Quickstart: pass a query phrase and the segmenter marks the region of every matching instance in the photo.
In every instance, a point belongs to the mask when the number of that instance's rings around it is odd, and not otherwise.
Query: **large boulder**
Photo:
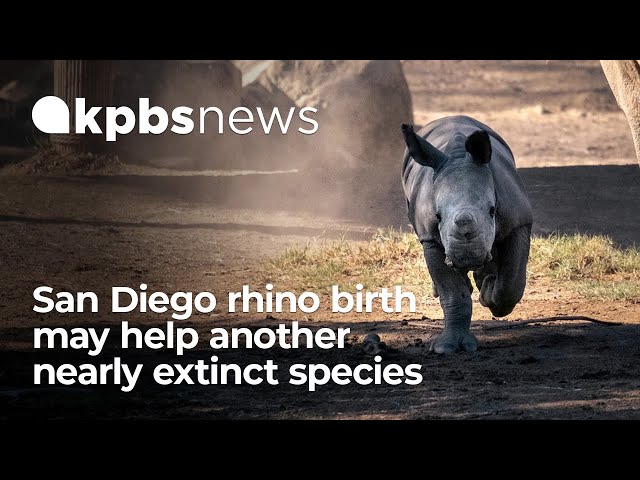
[[[401,123],[412,122],[413,116],[411,96],[400,61],[382,60],[277,60],[269,63],[259,62],[240,64],[244,77],[255,76],[254,81],[268,90],[276,88],[294,101],[298,107],[310,106],[318,108],[317,119],[321,128],[313,135],[312,146],[305,157],[316,165],[355,167],[370,164],[396,166],[404,148],[400,128]]]
[[[261,108],[265,115],[270,116],[276,107],[284,120],[293,108],[295,110],[287,134],[283,135],[278,124],[274,123],[270,134],[266,135],[259,124],[254,125],[254,130],[243,137],[241,149],[243,154],[238,163],[238,168],[264,170],[292,169],[300,166],[299,159],[307,147],[312,146],[312,139],[297,132],[297,128],[302,125],[297,114],[299,110],[296,104],[290,97],[274,84],[261,82],[257,80],[244,86],[241,95],[242,105],[252,111],[257,122],[257,108]]]
[[[160,105],[169,111],[176,106],[217,106],[225,113],[225,120],[233,108],[242,105],[255,112],[258,106],[269,115],[276,106],[285,118],[290,108],[296,108],[288,134],[283,135],[276,126],[269,135],[265,135],[256,120],[253,131],[247,135],[233,135],[226,124],[223,136],[217,133],[215,114],[207,114],[205,135],[195,131],[187,135],[164,134],[156,136],[131,134],[123,137],[118,146],[140,160],[163,166],[182,168],[247,168],[264,169],[303,168],[311,165],[322,167],[354,167],[374,165],[396,168],[403,146],[400,124],[413,119],[411,97],[400,61],[279,61],[212,61],[120,62],[114,87],[115,104],[122,105],[137,102],[138,97],[149,97],[152,105]],[[299,117],[299,109],[306,106],[317,107],[318,131],[312,135],[303,135],[297,131],[298,127],[309,128]],[[198,126],[197,112],[193,117]]]
[[[195,124],[194,132],[184,135],[177,135],[169,131],[159,135],[141,135],[134,132],[119,139],[118,146],[127,159],[136,160],[162,167],[207,169],[232,168],[241,160],[242,154],[240,146],[242,140],[228,131],[227,117],[230,111],[240,105],[242,73],[230,61],[220,60],[202,61],[123,61],[118,64],[114,88],[115,104],[127,105],[137,111],[138,98],[150,97],[150,104],[162,106],[170,115],[174,107],[185,106],[195,108],[191,117]],[[199,107],[219,107],[224,114],[224,134],[218,134],[217,117],[214,113],[208,113],[205,122],[205,134],[199,133]]]

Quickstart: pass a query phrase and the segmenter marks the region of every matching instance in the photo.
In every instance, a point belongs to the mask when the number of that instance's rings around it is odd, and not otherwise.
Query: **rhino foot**
[[[520,298],[521,297],[511,297],[507,294],[503,294],[496,299],[495,291],[496,279],[496,275],[488,275],[484,278],[480,292],[479,300],[481,305],[490,309],[493,316],[498,318],[506,316],[512,312]]]
[[[458,332],[444,331],[443,333],[434,337],[431,343],[430,351],[439,354],[449,354],[459,352],[457,351],[473,352],[477,350],[477,340],[474,335],[468,332],[462,333]]]

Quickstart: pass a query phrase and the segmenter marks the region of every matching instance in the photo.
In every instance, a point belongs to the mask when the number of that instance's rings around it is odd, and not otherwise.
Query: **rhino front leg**
[[[432,340],[430,350],[440,354],[453,353],[461,350],[474,352],[477,348],[477,339],[469,332],[472,312],[472,304],[468,278],[466,273],[459,271],[445,264],[445,256],[443,248],[436,243],[424,242],[423,246],[426,263],[436,292],[437,292],[444,315],[444,331]]]
[[[529,254],[530,244],[531,225],[524,225],[516,229],[501,242],[497,246],[498,255],[495,261],[498,273],[484,276],[480,289],[480,303],[491,310],[492,314],[496,317],[502,317],[511,313],[515,306],[522,298],[526,283],[526,268]]]

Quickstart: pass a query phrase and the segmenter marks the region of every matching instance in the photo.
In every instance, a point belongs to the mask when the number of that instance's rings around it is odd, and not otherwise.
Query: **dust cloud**
[[[115,103],[134,106],[140,96],[150,96],[152,105],[160,105],[168,111],[180,105],[218,107],[226,114],[241,105],[252,111],[257,122],[256,108],[260,107],[268,115],[276,107],[285,118],[291,108],[296,108],[287,135],[282,134],[276,120],[270,135],[265,135],[261,128],[254,128],[248,135],[235,135],[226,128],[224,134],[218,134],[215,116],[207,117],[206,135],[197,134],[197,128],[189,135],[164,134],[155,136],[131,133],[118,142],[118,154],[124,163],[147,167],[144,171],[147,185],[151,188],[157,181],[153,168],[163,168],[162,175],[202,177],[226,175],[223,186],[219,178],[199,178],[188,191],[178,186],[179,194],[194,200],[210,201],[217,206],[282,210],[325,216],[367,221],[393,211],[384,221],[402,222],[402,199],[399,176],[403,147],[399,124],[413,121],[413,107],[409,90],[400,61],[234,61],[173,62],[121,62],[115,84]],[[314,135],[301,135],[296,129],[307,127],[296,114],[303,107],[317,108],[315,119],[320,126]],[[287,172],[277,175],[265,175],[274,171]],[[163,188],[171,188],[163,178]],[[385,204],[379,212],[374,206]]]
[[[535,62],[531,61],[297,61],[208,60],[204,61],[114,61],[114,105],[126,105],[136,110],[140,96],[170,111],[179,105],[198,107],[216,106],[226,114],[241,105],[255,113],[258,107],[269,113],[275,106],[282,112],[307,106],[317,108],[318,131],[312,135],[299,135],[300,119],[295,113],[287,135],[280,134],[277,125],[269,136],[257,128],[248,135],[218,134],[215,116],[208,116],[204,136],[195,131],[188,135],[142,135],[132,132],[111,145],[107,155],[85,156],[74,161],[44,155],[3,168],[4,173],[89,176],[144,191],[158,198],[199,202],[212,208],[236,208],[256,212],[289,212],[304,215],[312,225],[322,217],[362,224],[404,227],[407,223],[399,178],[403,149],[399,125],[409,120],[421,125],[440,116],[457,113],[470,114],[494,127],[512,145],[519,167],[600,164],[624,164],[634,161],[627,127],[596,61]],[[51,94],[52,82],[30,81],[29,85],[39,85],[30,96]],[[95,204],[96,215],[109,207]]]

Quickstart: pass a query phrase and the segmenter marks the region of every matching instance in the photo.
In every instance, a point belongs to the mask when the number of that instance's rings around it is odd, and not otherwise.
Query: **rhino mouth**
[[[468,252],[451,252],[446,254],[445,259],[445,264],[452,268],[470,270],[476,270],[481,268],[492,260],[491,252],[485,252],[478,254],[471,254]]]

